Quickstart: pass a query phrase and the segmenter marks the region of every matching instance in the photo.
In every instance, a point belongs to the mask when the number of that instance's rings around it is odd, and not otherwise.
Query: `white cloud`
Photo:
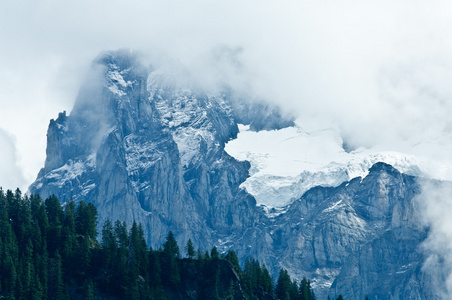
[[[71,109],[79,86],[92,60],[100,51],[128,47],[143,51],[155,66],[169,60],[178,60],[205,82],[223,80],[283,105],[286,109],[303,117],[337,125],[348,143],[358,146],[385,145],[393,150],[410,149],[410,153],[434,156],[442,155],[444,160],[450,160],[448,152],[452,145],[450,116],[452,112],[451,95],[452,40],[448,36],[452,28],[452,3],[444,0],[425,1],[417,0],[388,1],[329,0],[279,1],[209,1],[205,0],[183,1],[179,0],[125,1],[113,0],[87,1],[20,0],[0,2],[0,107],[0,126],[15,136],[19,162],[28,183],[34,179],[45,156],[45,134],[49,119],[56,117],[59,111]]]
[[[422,214],[420,220],[422,224],[429,227],[429,233],[427,238],[423,243],[422,248],[426,256],[426,260],[423,266],[423,271],[427,273],[431,278],[431,283],[443,299],[450,299],[452,295],[452,218],[449,217],[452,210],[452,185],[448,183],[421,182],[422,191],[418,199],[419,210]]]
[[[13,138],[6,132],[0,128],[0,141],[1,157],[0,180],[0,186],[5,190],[9,189],[14,190],[18,187],[22,189],[26,188],[24,179],[23,175],[21,171],[17,165],[16,151]]]

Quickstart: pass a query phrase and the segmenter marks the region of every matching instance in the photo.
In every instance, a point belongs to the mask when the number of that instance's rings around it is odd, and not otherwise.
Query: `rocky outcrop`
[[[168,71],[151,69],[142,65],[134,53],[127,51],[105,53],[97,59],[70,115],[63,113],[50,122],[47,137],[47,159],[35,182],[30,187],[30,193],[40,193],[44,198],[54,193],[63,203],[70,199],[92,202],[97,206],[101,225],[105,219],[141,222],[150,245],[154,247],[162,244],[169,230],[173,231],[181,245],[191,238],[197,247],[209,250],[214,244],[222,251],[234,248],[241,259],[251,256],[263,262],[275,275],[282,266],[299,280],[305,276],[311,279],[319,299],[341,294],[350,299],[400,299],[431,299],[436,296],[422,267],[425,258],[418,248],[427,235],[426,229],[417,225],[417,209],[414,199],[420,188],[414,177],[402,174],[387,164],[379,163],[373,166],[365,178],[356,178],[337,187],[315,187],[280,212],[269,213],[257,206],[254,198],[239,187],[248,176],[249,163],[236,161],[224,151],[225,143],[238,135],[238,123],[248,124],[256,130],[281,128],[292,124],[293,120],[281,116],[277,108],[249,101],[229,91],[205,93],[189,80],[175,80]]]
[[[417,295],[423,299],[428,292],[428,287],[424,287],[417,281],[418,285],[407,284],[422,275],[421,267],[425,258],[419,248],[420,243],[427,237],[427,230],[419,225],[419,211],[416,205],[415,197],[420,189],[415,177],[402,174],[388,164],[377,163],[369,171],[369,175],[364,178],[357,178],[336,188],[315,188],[309,191],[289,208],[287,213],[275,219],[275,231],[281,243],[276,246],[286,256],[281,264],[299,276],[311,276],[317,284],[323,284],[326,292],[329,284],[333,284],[329,292],[332,296],[341,294],[347,299],[364,299],[367,295],[371,299],[406,299],[406,295]]]
[[[80,92],[70,116],[62,112],[57,119],[50,122],[47,137],[47,159],[35,182],[30,186],[30,192],[39,193],[44,197],[54,194],[63,202],[71,199],[88,201],[97,205],[101,225],[106,218],[114,220],[119,219],[130,223],[134,220],[141,222],[147,233],[150,244],[154,246],[161,245],[168,231],[172,229],[180,242],[185,243],[190,237],[202,248],[208,248],[224,236],[245,231],[260,217],[254,206],[254,199],[238,188],[248,175],[249,163],[236,161],[224,151],[224,144],[238,134],[237,118],[258,128],[282,127],[292,123],[289,119],[283,119],[276,109],[260,104],[248,104],[229,92],[207,93],[192,87],[192,82],[186,82],[182,85],[165,71],[148,68],[142,65],[135,54],[129,50],[102,54],[94,63],[88,78]],[[259,124],[260,116],[271,120],[271,124]],[[252,109],[253,115],[247,114]]]

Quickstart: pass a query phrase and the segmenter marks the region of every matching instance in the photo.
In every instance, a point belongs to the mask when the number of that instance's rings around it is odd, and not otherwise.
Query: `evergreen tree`
[[[233,250],[229,250],[226,255],[225,258],[225,259],[231,263],[233,267],[236,272],[240,272],[240,266],[238,257],[235,251]]]
[[[62,235],[61,233],[62,227],[63,211],[58,199],[54,194],[45,200],[45,204],[47,216],[49,224],[49,228],[47,234],[47,246],[49,253],[49,255],[52,259],[55,255],[55,253],[61,246]]]
[[[298,289],[299,289],[296,280],[293,280],[290,286],[289,293],[289,299],[294,300],[298,300],[299,296]]]
[[[129,238],[128,257],[128,264],[129,280],[135,290],[136,281],[140,275],[144,275],[148,268],[147,246],[144,238],[142,229],[140,230],[136,222],[133,222],[130,232]],[[135,292],[134,295],[135,298]]]
[[[101,242],[103,249],[103,253],[102,257],[103,261],[103,267],[107,270],[112,271],[113,266],[116,256],[118,245],[115,234],[113,230],[113,226],[111,220],[106,220],[103,226],[102,233],[102,242]]]
[[[167,267],[162,269],[162,279],[164,283],[168,283],[170,286],[174,288],[178,286],[180,282],[180,276],[178,262],[177,260],[180,256],[179,248],[172,232],[170,231],[163,246],[162,263]]]
[[[76,211],[75,213],[76,208],[75,204],[72,200],[67,202],[64,209],[64,213],[62,229],[62,237],[63,245],[62,249],[63,267],[67,272],[75,268],[78,263],[78,258],[76,255],[76,249],[79,247],[76,236],[76,225],[75,227]]]
[[[220,256],[218,251],[216,247],[217,246],[214,246],[211,251],[211,258],[216,260],[220,259]]]
[[[160,253],[157,251],[152,251],[151,249],[149,256],[149,270],[150,276],[149,281],[151,289],[154,288],[161,287],[162,282],[161,278],[162,266],[161,268],[160,257]]]
[[[77,207],[76,212],[76,230],[77,234],[88,237],[94,240],[97,236],[96,226],[97,224],[97,214],[98,216],[97,210],[93,204],[91,203],[86,204],[84,201],[80,201]]]
[[[194,247],[191,239],[189,239],[185,247],[185,249],[187,256],[189,259],[193,259],[195,256],[196,255]]]
[[[281,300],[290,300],[290,290],[292,286],[292,283],[289,275],[288,274],[287,270],[283,269],[281,269],[279,275],[279,276],[276,287],[275,294],[276,292],[276,297]]]
[[[260,281],[261,283],[262,289],[263,287],[264,292],[271,294],[273,290],[273,281],[268,270],[265,265],[263,265],[261,275],[262,276]]]
[[[301,297],[301,300],[309,300],[311,299],[310,286],[307,279],[304,277],[300,283],[299,289],[299,293]]]
[[[48,300],[63,300],[68,299],[68,297],[63,278],[62,260],[58,250],[56,250],[54,258],[50,259],[49,267]]]
[[[87,282],[84,298],[84,300],[95,300],[95,296],[94,289],[93,281],[92,280],[88,280],[88,284]]]
[[[127,250],[129,242],[128,240],[127,229],[125,222],[116,221],[114,230],[118,248],[116,252],[115,261],[113,270],[112,275],[111,287],[118,295],[123,295],[124,291],[124,283],[127,282],[127,264],[128,250]]]
[[[163,246],[163,250],[165,254],[166,254],[170,257],[172,257],[176,258],[180,257],[180,253],[178,245],[176,240],[175,239],[174,235],[171,230],[166,238],[166,241]]]

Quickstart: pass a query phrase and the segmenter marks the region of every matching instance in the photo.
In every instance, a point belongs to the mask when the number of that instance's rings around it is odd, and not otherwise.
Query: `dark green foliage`
[[[216,260],[220,259],[220,256],[218,251],[216,247],[214,246],[211,251],[211,258],[214,259],[218,259]]]
[[[275,291],[273,281],[266,267],[253,259],[247,259],[242,272],[237,255],[232,249],[222,256],[216,247],[204,252],[198,250],[197,256],[191,239],[186,243],[185,250],[188,258],[181,258],[178,244],[173,233],[169,232],[162,250],[153,250],[148,248],[141,225],[134,222],[129,230],[124,222],[117,221],[113,224],[108,220],[103,224],[101,244],[97,242],[97,210],[91,203],[69,201],[62,206],[54,195],[43,201],[38,195],[22,196],[20,190],[3,192],[0,187],[0,299],[64,300],[69,299],[135,299],[139,300],[160,299],[275,299]],[[282,270],[276,289],[276,295],[282,295],[282,299],[315,299],[312,289],[305,279],[298,285],[296,281],[292,281],[286,271]],[[302,294],[310,295],[307,298],[302,298]]]
[[[288,274],[287,270],[283,269],[281,269],[277,283],[275,292],[277,298],[283,300],[288,300],[292,298],[290,297],[292,285],[290,277]]]
[[[164,268],[162,268],[162,280],[163,284],[168,284],[171,288],[176,288],[180,283],[179,263],[178,258],[180,257],[180,253],[179,248],[172,231],[170,231],[163,246],[163,252],[161,258],[162,265],[167,266]]]
[[[185,247],[185,250],[188,258],[193,259],[195,256],[196,255],[194,247],[192,242],[191,239],[189,239]]]
[[[262,298],[266,298],[274,295],[273,285],[273,281],[265,265],[261,266],[257,260],[251,259],[247,259],[244,265],[244,269],[242,274],[244,287],[246,295],[251,299],[255,297]],[[234,255],[232,253],[232,258]]]
[[[235,251],[231,250],[229,250],[226,255],[225,258],[225,259],[231,263],[235,271],[239,272],[240,270],[239,260],[237,255]]]
[[[96,226],[97,224],[97,210],[93,204],[91,203],[86,204],[84,201],[81,201],[77,207],[76,212],[76,233],[80,235],[89,237],[94,240],[97,236]]]
[[[300,283],[299,290],[300,299],[303,300],[308,300],[315,299],[315,296],[311,287],[310,281],[305,278],[304,277]]]
[[[163,246],[163,252],[170,257],[172,257],[176,258],[180,257],[180,253],[178,245],[176,240],[175,239],[174,234],[170,231]]]
[[[85,291],[84,300],[95,300],[95,295],[93,282],[92,280],[88,280]]]

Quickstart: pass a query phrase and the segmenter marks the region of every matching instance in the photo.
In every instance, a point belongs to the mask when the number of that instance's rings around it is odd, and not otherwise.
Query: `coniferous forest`
[[[52,196],[43,201],[39,195],[23,196],[18,188],[15,192],[0,190],[0,299],[46,299],[50,300],[71,299],[250,299],[300,299],[307,300],[316,298],[308,280],[304,279],[300,282],[291,279],[286,270],[282,269],[277,280],[273,280],[267,268],[254,259],[248,259],[241,268],[236,253],[232,250],[221,256],[216,247],[204,252],[196,250],[190,239],[181,251],[172,233],[168,233],[166,240],[161,249],[149,249],[146,243],[141,225],[134,223],[129,229],[124,222],[106,221],[103,225],[100,242],[97,238],[97,211],[94,205],[82,201],[76,204],[72,201],[66,203],[62,206],[56,197]]]

